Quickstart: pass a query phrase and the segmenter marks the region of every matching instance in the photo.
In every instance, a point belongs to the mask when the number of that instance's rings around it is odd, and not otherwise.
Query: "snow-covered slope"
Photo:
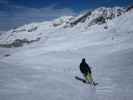
[[[56,20],[49,22],[36,23],[28,25],[23,26],[14,30],[10,30],[5,36],[3,35],[1,39],[1,43],[11,43],[15,39],[20,39],[27,38],[35,41],[38,36],[40,40],[34,43],[29,44],[19,48],[0,48],[0,86],[0,99],[5,100],[23,100],[47,100],[45,99],[54,100],[111,100],[132,100],[133,96],[133,84],[132,86],[133,78],[133,72],[132,74],[133,66],[133,54],[133,26],[133,10],[123,13],[121,16],[113,18],[112,20],[107,20],[106,23],[100,24],[95,24],[88,27],[88,23],[87,19],[84,23],[79,23],[72,27],[64,27],[65,21]],[[77,75],[83,77],[79,71],[78,67],[80,62],[84,56],[92,69],[94,80],[100,84],[95,87],[83,84],[73,78]],[[69,17],[65,17],[67,20],[67,25],[70,25],[70,22],[74,21],[77,18]],[[54,27],[52,23],[60,23],[61,21],[61,26]],[[5,54],[9,54],[8,56],[4,56]],[[12,39],[10,36],[12,33]]]
[[[120,7],[108,8],[103,7],[99,8],[94,10],[95,11],[90,11],[84,14],[79,16],[73,20],[74,21],[70,22],[71,26],[74,26],[80,23],[83,23],[87,26],[91,26],[97,24],[101,24],[106,23],[107,20],[110,20],[121,15],[125,13],[126,10],[124,8]]]
[[[46,22],[37,23],[33,23],[19,27],[20,28],[13,29],[7,32],[6,31],[6,36],[5,34],[1,36],[0,37],[0,43],[3,44],[16,44],[16,42],[19,44],[18,42],[22,42],[26,40],[27,43],[31,41],[33,41],[42,38],[45,40],[48,36],[50,34],[57,30],[59,30],[59,31],[64,29],[65,30],[64,28],[73,28],[74,26],[78,28],[78,27],[81,28],[85,29],[91,26],[96,25],[104,24],[108,22],[108,20],[110,20],[124,14],[126,10],[123,8],[119,7],[109,8],[102,7],[90,12],[88,12],[86,13],[76,17],[70,16],[63,16],[59,18],[52,21]],[[19,41],[16,41],[17,39]]]

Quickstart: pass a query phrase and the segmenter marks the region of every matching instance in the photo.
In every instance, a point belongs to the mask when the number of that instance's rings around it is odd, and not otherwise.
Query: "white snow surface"
[[[76,26],[71,28],[53,27],[53,22],[49,22],[35,23],[28,25],[23,26],[15,30],[11,30],[2,36],[0,43],[9,43],[15,39],[17,39],[13,37],[22,38],[28,37],[30,39],[41,37],[40,41],[32,44],[17,48],[0,48],[0,100],[132,100],[133,96],[133,72],[132,74],[133,66],[133,11],[131,11],[126,13],[121,16],[109,21],[105,24],[99,25],[95,25],[87,28],[87,29],[83,27],[82,23]],[[78,76],[83,77],[79,70],[79,64],[84,56],[87,61],[87,63],[91,66],[94,80],[99,83],[96,87],[83,83],[74,79],[74,76]],[[36,30],[29,32],[26,30],[32,29],[31,28]],[[10,56],[6,57],[3,55],[10,54]],[[9,34],[14,36],[8,38]],[[104,29],[105,25],[109,28]]]

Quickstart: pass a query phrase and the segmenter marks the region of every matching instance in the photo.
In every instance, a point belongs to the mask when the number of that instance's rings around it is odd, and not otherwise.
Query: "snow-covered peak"
[[[91,11],[89,11],[76,17],[72,16],[63,16],[54,20],[50,21],[47,21],[35,23],[27,24],[23,26],[19,27],[15,29],[13,29],[0,36],[0,40],[1,44],[6,44],[19,43],[23,42],[24,43],[32,43],[33,41],[37,41],[41,40],[45,41],[52,35],[50,34],[60,33],[60,34],[65,32],[66,34],[68,30],[68,32],[73,33],[72,30],[76,30],[73,32],[79,32],[83,30],[86,31],[92,27],[93,26],[98,26],[92,30],[100,31],[98,30],[101,30],[99,26],[106,25],[110,25],[111,22],[110,21],[117,18],[122,15],[124,16],[126,11],[126,9],[121,7],[105,8],[107,7],[101,7]],[[108,26],[107,26],[105,27],[107,30]],[[123,19],[122,17],[121,19]]]
[[[105,16],[103,17],[108,18],[110,17],[113,18],[121,15],[125,13],[126,9],[121,7],[107,8],[103,7],[102,9],[97,9],[98,13],[99,12],[101,12],[101,16]],[[94,12],[95,14],[96,9]],[[100,11],[100,10],[101,10],[102,11]]]
[[[121,15],[125,13],[126,9],[121,7],[105,8],[107,7],[101,7],[94,10],[95,11],[90,11],[84,14],[79,16],[74,20],[71,22],[71,26],[74,26],[80,23],[86,24],[87,26],[91,26],[97,24],[101,24],[106,23],[106,20],[110,20]]]
[[[123,14],[124,12],[125,14],[125,9],[121,7],[105,8],[107,7],[101,7],[97,9],[92,12],[92,16],[93,16],[97,17],[102,16],[106,18],[119,16]]]
[[[85,12],[87,13],[80,14],[80,15],[76,17],[72,16],[62,16],[52,21],[47,21],[35,23],[27,24],[23,26],[21,26],[15,29],[10,30],[9,33],[12,32],[12,33],[15,32],[17,32],[15,33],[27,31],[29,32],[36,31],[39,27],[48,28],[46,29],[50,28],[53,28],[61,26],[68,26],[68,24],[72,26],[74,26],[80,23],[88,23],[88,25],[92,24],[93,25],[92,23],[97,20],[100,21],[106,20],[108,19],[112,19],[123,14],[124,12],[125,14],[126,9],[121,7],[105,8],[107,7],[102,7],[95,9],[96,10]],[[97,22],[94,23],[97,24]],[[100,19],[103,18],[105,19]]]
[[[69,23],[70,21],[74,19],[74,17],[72,16],[61,16],[61,17],[54,20],[53,23],[54,28],[55,27],[65,24]]]

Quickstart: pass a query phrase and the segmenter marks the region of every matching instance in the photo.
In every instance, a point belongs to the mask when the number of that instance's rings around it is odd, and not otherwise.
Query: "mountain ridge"
[[[22,44],[27,44],[32,43],[38,41],[40,41],[42,37],[46,38],[43,40],[46,40],[49,35],[50,34],[57,30],[72,30],[70,29],[79,30],[88,31],[89,28],[97,26],[103,26],[104,24],[104,29],[107,30],[108,28],[108,23],[110,23],[110,21],[115,19],[123,15],[123,17],[126,13],[131,11],[131,6],[129,11],[128,8],[118,7],[108,8],[104,7],[100,7],[92,11],[87,12],[76,17],[72,16],[63,16],[52,21],[47,21],[39,23],[33,23],[18,27],[19,28],[13,29],[12,29],[8,31],[0,37],[0,43],[1,41],[0,47],[19,47],[24,45]],[[94,30],[99,30],[98,28]]]

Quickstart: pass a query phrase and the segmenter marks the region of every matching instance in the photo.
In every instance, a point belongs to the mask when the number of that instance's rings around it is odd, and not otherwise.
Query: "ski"
[[[88,82],[84,79],[77,76],[75,76],[75,79],[80,81],[86,84],[94,85],[95,86],[99,84],[95,82],[92,82],[94,83]]]

